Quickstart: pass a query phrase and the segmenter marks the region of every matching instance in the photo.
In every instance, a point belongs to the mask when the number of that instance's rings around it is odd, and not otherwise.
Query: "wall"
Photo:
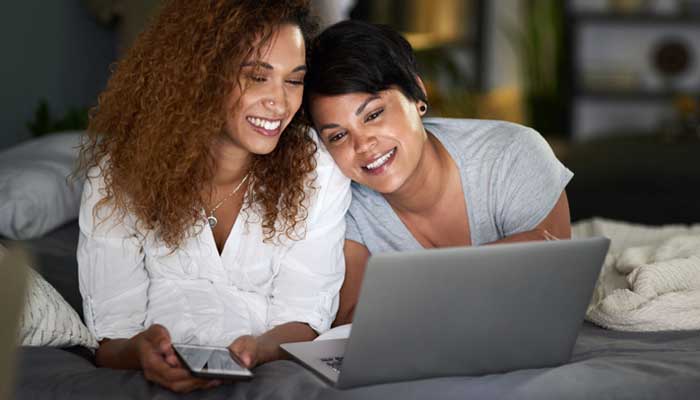
[[[97,95],[103,88],[108,77],[109,67],[115,56],[115,34],[109,29],[98,25],[77,0],[48,1],[36,0],[4,2],[0,22],[0,46],[3,50],[0,70],[0,150],[31,137],[25,122],[33,118],[34,111],[40,98],[47,98],[54,115],[61,115],[70,107],[90,106],[95,103]]]
[[[485,0],[487,20],[488,18],[486,37],[486,78],[485,87],[488,91],[521,86],[518,57],[512,39],[508,37],[508,31],[521,29],[522,22],[522,0]]]

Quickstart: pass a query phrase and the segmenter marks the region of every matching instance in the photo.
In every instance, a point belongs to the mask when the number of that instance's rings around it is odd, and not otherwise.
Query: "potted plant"
[[[563,27],[564,5],[562,0],[526,0],[523,4],[523,25],[518,29],[511,29],[510,35],[520,58],[520,64],[524,87],[524,98],[528,124],[544,135],[563,135],[565,128],[566,105],[563,93],[565,86],[562,82],[564,61],[564,50]]]

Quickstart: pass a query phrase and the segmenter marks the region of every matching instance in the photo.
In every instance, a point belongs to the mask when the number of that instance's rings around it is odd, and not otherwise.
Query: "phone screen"
[[[178,344],[173,344],[173,348],[182,361],[194,376],[230,379],[248,379],[253,377],[253,374],[247,369],[239,365],[237,361],[233,358],[227,348]]]

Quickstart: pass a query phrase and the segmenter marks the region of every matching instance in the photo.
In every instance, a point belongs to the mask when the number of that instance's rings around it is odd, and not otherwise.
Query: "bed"
[[[23,346],[19,348],[15,391],[18,399],[100,399],[117,398],[144,399],[194,398],[209,399],[420,399],[430,398],[443,399],[490,398],[509,399],[682,399],[696,398],[700,392],[700,330],[638,333],[610,331],[584,321],[570,362],[556,368],[517,371],[478,377],[453,377],[371,386],[342,391],[330,387],[312,373],[292,361],[279,361],[256,367],[253,381],[230,384],[210,390],[178,395],[148,382],[139,371],[122,371],[95,367],[93,354],[84,347]],[[1,240],[6,244],[18,241],[34,255],[36,268],[78,314],[83,315],[78,287],[75,253],[78,234],[77,222],[73,219],[38,237],[20,240]]]

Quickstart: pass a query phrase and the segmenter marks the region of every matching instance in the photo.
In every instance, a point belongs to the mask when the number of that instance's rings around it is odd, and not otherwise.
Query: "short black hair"
[[[312,42],[309,54],[309,68],[305,77],[304,104],[307,115],[310,116],[310,99],[315,95],[337,95],[353,93],[367,93],[374,94],[395,86],[410,100],[427,102],[426,95],[418,83],[416,62],[411,44],[396,31],[388,26],[375,24],[354,20],[347,20],[335,24],[326,29]]]

